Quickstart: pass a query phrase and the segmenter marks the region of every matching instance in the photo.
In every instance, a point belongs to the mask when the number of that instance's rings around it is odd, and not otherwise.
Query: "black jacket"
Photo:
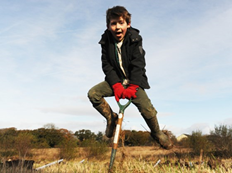
[[[127,32],[124,39],[123,44],[121,48],[122,56],[122,63],[127,77],[130,81],[131,84],[135,84],[145,89],[149,89],[150,87],[148,83],[147,77],[145,73],[146,72],[145,68],[145,64],[146,66],[144,55],[145,57],[145,52],[142,47],[142,38],[139,34],[139,30],[132,28],[128,28]],[[109,30],[105,30],[104,34],[103,34],[101,39],[98,44],[101,44],[102,52],[102,58],[101,56],[102,63],[102,67],[103,71],[105,74],[105,79],[111,86],[116,83],[119,82],[123,83],[122,82],[125,77],[116,59],[115,46],[114,39],[110,31]]]

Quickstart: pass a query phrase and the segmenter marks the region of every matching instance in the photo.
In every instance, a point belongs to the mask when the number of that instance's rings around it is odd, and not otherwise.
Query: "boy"
[[[117,114],[113,112],[104,97],[115,96],[117,103],[122,98],[132,99],[132,103],[137,107],[150,129],[151,131],[151,135],[163,148],[168,149],[172,148],[173,145],[168,135],[161,131],[156,117],[157,112],[153,106],[144,89],[150,89],[145,71],[145,52],[142,47],[142,38],[139,34],[139,30],[135,29],[131,27],[131,15],[123,6],[115,6],[115,7],[108,9],[106,13],[106,19],[107,27],[99,43],[102,49],[102,56],[101,56],[103,72],[105,73],[105,81],[102,82],[91,88],[88,93],[88,97],[96,110],[105,117],[107,121],[106,134],[108,138],[112,138],[116,124]]]

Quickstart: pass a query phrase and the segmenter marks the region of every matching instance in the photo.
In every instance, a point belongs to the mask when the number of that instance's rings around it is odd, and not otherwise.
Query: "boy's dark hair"
[[[122,17],[127,23],[127,24],[131,23],[131,14],[127,11],[125,7],[121,6],[116,6],[112,8],[109,8],[106,12],[106,20],[107,26],[108,28],[111,19],[114,18],[118,18],[122,16]]]

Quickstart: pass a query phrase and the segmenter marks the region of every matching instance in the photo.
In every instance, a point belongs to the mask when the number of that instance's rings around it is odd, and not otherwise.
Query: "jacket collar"
[[[129,36],[129,38],[130,38],[132,42],[140,41],[141,40],[141,36],[139,34],[140,31],[138,29],[131,27],[130,28],[129,27],[125,36],[124,40],[127,40]],[[101,40],[100,39],[99,44],[105,44],[106,42],[106,40],[112,40],[113,42],[113,38],[114,39],[112,35],[108,29],[106,29],[102,35]]]

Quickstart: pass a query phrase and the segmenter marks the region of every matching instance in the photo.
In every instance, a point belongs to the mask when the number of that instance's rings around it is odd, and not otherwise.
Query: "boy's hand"
[[[125,90],[122,84],[121,83],[117,83],[113,85],[112,86],[114,93],[116,101],[119,102],[119,99],[122,98],[122,94],[124,91]]]
[[[139,86],[134,84],[129,84],[129,85],[124,91],[122,95],[122,96],[123,99],[128,98],[126,99],[136,98],[137,96],[136,95],[137,89],[138,91]]]

